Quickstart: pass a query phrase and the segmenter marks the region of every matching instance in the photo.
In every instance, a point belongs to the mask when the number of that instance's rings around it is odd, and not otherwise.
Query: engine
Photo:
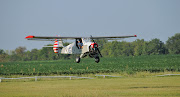
[[[91,44],[92,49],[93,48],[97,48],[98,46],[98,44],[94,42],[92,43]]]
[[[89,55],[91,58],[95,56],[98,52],[98,44],[94,42],[93,41],[89,47]]]
[[[98,49],[98,44],[94,42],[92,44],[91,42],[90,48],[90,52],[96,53]]]

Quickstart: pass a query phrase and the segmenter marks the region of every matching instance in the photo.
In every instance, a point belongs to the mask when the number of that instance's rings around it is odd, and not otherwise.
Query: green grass
[[[0,85],[0,96],[3,97],[179,97],[180,95],[180,85],[179,80],[180,82],[180,78],[179,76],[157,77],[152,76],[149,76],[145,77],[133,77],[113,78],[101,78],[89,79],[79,80],[81,79],[75,80],[66,80],[60,79],[52,80],[40,81],[34,82],[36,81],[18,82],[1,82]]]
[[[34,61],[14,62],[1,62],[0,65],[0,74],[3,75],[47,75],[56,74],[60,75],[65,74],[65,75],[74,74],[79,74],[77,75],[86,74],[106,73],[120,73],[125,72],[129,74],[133,74],[137,72],[164,72],[168,71],[179,72],[180,70],[180,55],[152,55],[150,56],[139,56],[119,57],[113,57],[109,58],[105,57],[101,59],[100,63],[96,63],[95,64],[94,59],[88,58],[82,59],[80,63],[75,63],[75,59],[65,60],[45,61]]]
[[[77,64],[74,60],[67,60],[45,61],[37,61],[15,62],[0,62],[0,71],[1,77],[19,77],[41,75],[70,75],[79,76],[92,77],[95,79],[71,79],[73,80],[59,78],[51,79],[49,78],[39,79],[35,83],[34,79],[30,79],[26,80],[25,79],[17,80],[3,80],[0,84],[0,97],[107,97],[111,96],[116,97],[126,97],[124,96],[133,97],[165,97],[163,96],[170,97],[180,97],[180,76],[155,77],[155,75],[167,74],[176,73],[180,74],[180,55],[154,55],[150,56],[135,56],[123,57],[101,58],[101,62],[98,64],[94,62],[94,59],[86,58],[81,60],[81,63]],[[102,74],[120,76],[124,76],[121,78],[109,78],[95,77],[94,74]]]

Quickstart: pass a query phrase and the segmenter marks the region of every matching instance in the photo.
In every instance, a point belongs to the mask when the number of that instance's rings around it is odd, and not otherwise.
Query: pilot
[[[80,41],[78,41],[78,45],[79,49],[82,49],[83,47],[83,43]]]

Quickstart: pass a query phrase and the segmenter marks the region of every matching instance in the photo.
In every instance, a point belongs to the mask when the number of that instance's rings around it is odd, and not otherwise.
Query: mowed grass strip
[[[59,80],[41,81],[33,82],[35,81],[25,82],[4,82],[0,83],[0,96],[3,97],[55,97],[107,97],[111,96],[122,97],[126,96],[129,97],[166,97],[179,97],[180,95],[180,85],[179,80],[180,82],[180,77],[178,76],[169,76],[167,77],[150,77],[140,78],[142,77],[136,78],[132,77],[118,78],[102,79],[104,78],[98,79],[94,79],[74,80]]]

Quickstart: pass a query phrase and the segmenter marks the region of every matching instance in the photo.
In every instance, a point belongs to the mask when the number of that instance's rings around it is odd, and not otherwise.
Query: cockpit
[[[81,37],[80,39],[76,39],[76,45],[78,49],[82,49],[83,47],[83,43]]]

